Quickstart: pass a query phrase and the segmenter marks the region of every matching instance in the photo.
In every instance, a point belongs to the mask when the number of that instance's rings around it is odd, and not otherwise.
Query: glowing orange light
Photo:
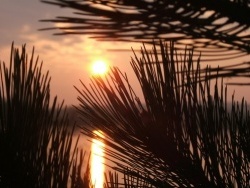
[[[108,71],[109,67],[108,63],[103,60],[97,60],[94,62],[93,63],[91,67],[91,70],[93,75],[97,75],[100,76],[106,74]]]
[[[104,150],[103,152],[104,143],[99,140],[95,139],[93,139],[91,151],[92,151],[91,164],[91,173],[92,183],[93,183],[95,188],[103,188],[104,178]],[[104,136],[98,131],[94,131],[94,133],[102,137]]]

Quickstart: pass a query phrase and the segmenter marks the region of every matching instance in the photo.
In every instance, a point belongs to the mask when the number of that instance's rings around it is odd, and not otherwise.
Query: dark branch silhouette
[[[196,0],[183,1],[179,0],[159,0],[155,1],[139,0],[135,1],[121,0],[108,1],[104,0],[99,1],[93,0],[81,1],[75,0],[71,1],[65,0],[44,0],[42,2],[51,4],[76,10],[75,15],[71,17],[61,16],[54,19],[42,20],[43,21],[61,23],[65,23],[65,26],[46,28],[47,29],[59,29],[56,35],[75,34],[87,34],[99,40],[108,40],[131,41],[150,43],[156,39],[161,39],[175,41],[177,47],[182,48],[187,45],[193,48],[197,53],[201,51],[203,58],[207,56],[211,59],[217,59],[216,55],[220,56],[221,61],[225,58],[234,58],[248,54],[250,51],[250,2],[246,0],[242,1],[221,0],[216,2],[209,0],[200,1]]]
[[[130,177],[130,181],[124,182],[124,188],[126,184],[137,187],[144,187],[145,182],[154,187],[247,187],[250,180],[249,160],[250,156],[249,151],[250,115],[244,98],[241,103],[235,103],[233,96],[231,101],[227,101],[227,89],[221,80],[217,79],[214,86],[210,81],[210,76],[221,71],[233,75],[229,65],[226,70],[218,68],[217,71],[207,68],[206,72],[199,68],[199,61],[193,60],[192,51],[187,51],[182,58],[175,55],[174,46],[171,42],[169,49],[165,44],[160,44],[161,54],[157,54],[156,45],[150,52],[143,47],[140,58],[136,56],[131,60],[131,64],[140,84],[145,102],[145,107],[141,104],[125,74],[121,73],[118,68],[114,68],[106,78],[96,77],[89,86],[83,83],[81,89],[76,88],[79,93],[79,104],[78,109],[83,121],[91,126],[91,129],[87,126],[82,127],[83,134],[95,138],[99,136],[90,130],[100,130],[104,133],[104,137],[99,137],[105,144],[105,156],[116,165],[114,169],[119,171]],[[134,179],[139,179],[144,183],[135,184]],[[184,59],[183,63],[177,60]],[[116,183],[117,187],[123,185]]]
[[[63,103],[59,104],[56,97],[52,100],[50,93],[50,79],[49,72],[43,75],[42,63],[40,64],[38,57],[36,58],[34,54],[34,48],[28,59],[25,44],[21,49],[19,54],[19,48],[15,48],[13,43],[11,49],[10,62],[6,64],[0,60],[0,187],[36,187],[40,188],[45,187],[80,187],[82,182],[82,172],[83,152],[77,149],[77,140],[74,144],[73,137],[75,126],[69,126],[69,118],[65,108],[63,111]],[[90,179],[85,175],[84,183],[91,183]]]

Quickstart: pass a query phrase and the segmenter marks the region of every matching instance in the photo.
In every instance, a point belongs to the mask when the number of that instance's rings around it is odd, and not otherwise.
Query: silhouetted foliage
[[[140,84],[144,96],[145,107],[134,92],[125,74],[121,73],[118,68],[113,68],[107,78],[97,77],[93,78],[89,88],[82,81],[82,89],[78,89],[80,106],[78,108],[83,120],[90,126],[82,128],[83,133],[93,138],[104,140],[106,146],[104,149],[108,159],[114,163],[113,169],[118,171],[129,177],[127,182],[112,181],[116,185],[130,185],[136,187],[146,185],[156,187],[244,187],[248,186],[250,180],[249,161],[250,115],[244,98],[241,103],[235,102],[233,96],[230,108],[227,98],[227,88],[223,84],[223,79],[216,79],[213,84],[209,78],[211,71],[208,66],[206,71],[199,66],[199,60],[193,60],[192,51],[187,50],[184,55],[177,56],[173,44],[168,45],[161,43],[160,48],[161,54],[158,54],[155,45],[151,53],[143,47],[140,58],[136,56],[132,59],[131,64]],[[104,139],[92,132],[93,129],[104,132]],[[220,68],[216,71],[220,74]]]
[[[42,65],[39,64],[38,58],[35,59],[33,51],[29,60],[24,45],[20,53],[12,44],[10,61],[7,65],[1,61],[0,68],[0,187],[77,187],[81,187],[81,174],[83,155],[77,148],[77,143],[72,143],[72,139],[74,131],[74,127],[68,125],[68,119],[67,115],[63,109],[63,104],[57,104],[57,98],[51,101],[50,96],[50,78],[48,73],[42,74]]]
[[[90,125],[82,128],[83,133],[90,137],[104,140],[107,148],[104,148],[108,157],[114,164],[113,168],[124,174],[124,182],[119,182],[116,174],[110,174],[106,187],[117,187],[122,186],[137,187],[246,187],[249,183],[249,112],[244,98],[241,103],[235,102],[233,97],[229,108],[226,89],[223,84],[223,77],[249,77],[249,62],[213,68],[200,69],[200,56],[203,61],[227,60],[250,54],[250,20],[250,4],[248,0],[195,1],[145,0],[130,1],[124,0],[79,0],[42,0],[42,2],[76,10],[75,16],[61,16],[54,19],[41,20],[48,22],[63,23],[58,26],[43,29],[59,29],[58,35],[75,34],[86,34],[98,40],[127,41],[150,43],[154,43],[153,51],[141,50],[142,58],[134,57],[131,64],[142,89],[146,106],[143,106],[133,90],[125,74],[121,73],[118,68],[114,68],[107,78],[96,77],[92,79],[89,88],[82,82],[82,89],[78,88],[80,105],[78,109],[85,123]],[[106,137],[101,138],[91,130],[101,130]],[[172,42],[169,47],[159,41],[175,41],[175,49]],[[176,50],[185,51],[183,55],[178,54]],[[210,81],[215,78],[215,82]]]
[[[150,43],[154,40],[158,39],[170,41],[175,41],[176,47],[181,48],[186,45],[190,46],[196,52],[201,53],[204,59],[212,60],[233,58],[249,54],[250,50],[250,34],[249,30],[250,26],[250,4],[249,0],[222,0],[214,2],[210,0],[201,1],[195,0],[184,1],[180,0],[138,0],[134,1],[122,0],[114,0],[110,1],[104,0],[97,1],[93,0],[42,0],[42,2],[58,6],[75,10],[75,16],[59,16],[54,19],[41,20],[48,22],[64,23],[59,26],[44,29],[56,29],[60,31],[55,34],[61,35],[70,34],[87,34],[99,40],[107,40],[132,41]]]

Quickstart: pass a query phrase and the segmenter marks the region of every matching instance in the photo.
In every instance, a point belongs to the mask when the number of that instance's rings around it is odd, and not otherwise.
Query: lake
[[[98,140],[89,138],[78,131],[73,137],[73,144],[77,142],[76,141],[79,134],[80,136],[78,143],[78,148],[83,150],[83,152],[85,152],[84,162],[82,172],[82,178],[83,176],[89,159],[91,170],[91,179],[95,186],[95,188],[103,188],[104,178],[105,167],[104,148],[105,147],[104,143]],[[97,134],[100,135],[100,132],[96,131],[93,131]],[[90,160],[89,158],[90,152],[91,153]]]

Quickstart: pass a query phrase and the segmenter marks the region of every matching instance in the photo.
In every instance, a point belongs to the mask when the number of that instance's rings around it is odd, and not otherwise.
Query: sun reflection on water
[[[104,144],[102,141],[95,139],[92,140],[91,151],[92,152],[91,159],[91,174],[92,182],[95,186],[93,187],[98,188],[103,188],[104,178]],[[95,131],[93,132],[99,136],[103,137],[103,134],[99,131]]]

